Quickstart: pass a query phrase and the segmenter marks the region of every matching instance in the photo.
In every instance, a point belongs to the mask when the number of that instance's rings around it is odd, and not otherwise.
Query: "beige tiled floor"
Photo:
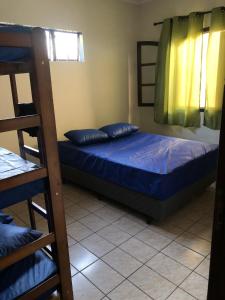
[[[145,217],[106,199],[98,199],[97,195],[86,191],[72,185],[63,185],[64,197],[71,268],[71,273],[75,300],[145,300],[149,299],[160,300],[190,300],[197,299],[206,300],[209,264],[214,188],[210,186],[205,193],[194,199],[185,207],[162,222],[147,225]],[[15,220],[21,225],[27,224],[27,215],[24,211],[24,204],[17,204],[6,211],[15,216]],[[38,228],[43,231],[47,230],[46,222],[37,217]],[[43,203],[42,199],[38,199],[39,203]]]

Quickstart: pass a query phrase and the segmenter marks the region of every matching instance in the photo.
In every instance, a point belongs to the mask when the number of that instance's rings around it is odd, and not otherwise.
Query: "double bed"
[[[63,178],[74,182],[93,191],[124,204],[147,215],[150,219],[161,220],[183,205],[190,200],[190,196],[201,191],[215,180],[218,151],[218,145],[195,141],[186,140],[178,138],[146,133],[139,131],[126,136],[104,142],[90,145],[78,146],[69,141],[63,141],[59,142],[59,151],[62,173]]]

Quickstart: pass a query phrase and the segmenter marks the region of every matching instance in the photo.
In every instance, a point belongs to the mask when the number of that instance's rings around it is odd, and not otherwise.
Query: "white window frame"
[[[84,60],[83,38],[83,34],[80,32],[69,31],[53,29],[45,29],[46,35],[46,41],[48,53],[49,60],[52,61],[70,61],[83,62]],[[68,34],[68,33],[72,34],[76,37],[77,41],[77,54],[76,58],[67,58],[69,57],[61,58],[57,58],[56,44],[55,41],[55,33],[59,33],[57,32]]]

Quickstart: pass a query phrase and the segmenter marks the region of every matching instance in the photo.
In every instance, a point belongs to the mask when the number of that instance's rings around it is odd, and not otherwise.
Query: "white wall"
[[[161,25],[153,26],[154,21],[155,22],[161,21],[168,17],[172,17],[178,15],[186,15],[194,11],[206,11],[210,10],[215,7],[224,5],[224,0],[187,0],[189,1],[173,0],[168,1],[162,0],[154,0],[151,2],[145,4],[141,6],[140,18],[140,29],[139,40],[154,40],[158,41],[160,35]],[[135,111],[137,115],[140,120],[140,125],[142,129],[151,132],[193,139],[206,141],[214,143],[218,142],[219,135],[218,131],[211,130],[204,127],[197,129],[185,129],[181,127],[177,126],[173,126],[161,125],[154,123],[153,118],[153,109],[144,107],[145,108],[139,108]]]
[[[125,121],[133,119],[133,108],[136,104],[136,51],[138,9],[135,5],[124,3],[119,0],[41,0],[37,1],[23,0],[0,0],[0,22],[7,22],[81,31],[84,35],[85,63],[69,62],[51,62],[51,71],[53,92],[57,126],[58,138],[62,139],[65,131],[72,129],[98,127],[110,122]],[[12,116],[12,104],[6,78],[0,78],[0,118]],[[0,145],[16,151],[15,133],[1,135]],[[30,97],[30,91],[23,78],[18,81],[22,82],[20,90],[21,99],[28,101]]]

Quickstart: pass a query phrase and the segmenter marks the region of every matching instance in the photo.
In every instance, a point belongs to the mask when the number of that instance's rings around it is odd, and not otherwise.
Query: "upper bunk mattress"
[[[29,59],[31,55],[30,50],[29,48],[9,47],[0,47],[0,62],[20,61],[23,61]],[[3,32],[14,32],[27,33],[31,32],[32,28],[32,27],[25,26],[19,25],[7,25],[1,24],[0,27],[0,33]]]
[[[38,167],[37,165],[29,161],[25,160],[19,156],[13,153],[6,149],[0,147],[0,180],[12,177],[27,172],[32,171]],[[45,181],[41,179],[42,180],[36,180],[32,182],[18,186],[12,189],[0,192],[0,210],[6,207],[16,203],[30,198],[40,193],[44,192],[45,188]]]
[[[177,192],[199,180],[216,169],[218,152],[218,145],[195,141],[186,140],[172,137],[150,134],[149,133],[137,132],[129,136],[113,140],[109,142],[98,144],[79,147],[68,141],[59,142],[59,151],[61,163],[78,169],[121,186],[147,195],[160,200],[164,200],[172,196]]]

